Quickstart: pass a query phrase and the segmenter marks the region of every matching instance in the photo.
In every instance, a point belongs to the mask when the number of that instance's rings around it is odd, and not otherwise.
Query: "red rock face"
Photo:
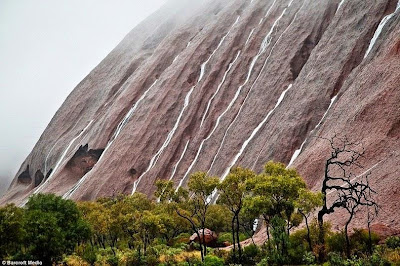
[[[321,1],[301,0],[235,0],[191,1],[177,0],[170,2],[134,29],[74,90],[56,114],[29,156],[22,165],[6,195],[0,201],[22,203],[33,193],[50,192],[77,200],[90,200],[119,193],[143,192],[151,197],[156,179],[172,179],[176,186],[185,185],[191,172],[202,170],[224,178],[232,165],[240,165],[260,172],[265,161],[273,160],[289,163],[299,171],[313,189],[319,190],[325,161],[329,154],[329,144],[314,136],[331,137],[335,132],[363,142],[366,150],[366,155],[362,162],[364,169],[355,169],[357,175],[371,169],[371,185],[378,191],[377,200],[382,210],[377,222],[399,229],[400,156],[398,150],[400,142],[400,17],[395,11],[397,0],[325,0]],[[343,214],[330,217],[337,226],[343,223]],[[364,227],[364,219],[361,212],[353,226]]]

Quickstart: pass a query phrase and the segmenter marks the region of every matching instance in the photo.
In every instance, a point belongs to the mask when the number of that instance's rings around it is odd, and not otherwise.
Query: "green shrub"
[[[392,249],[400,248],[400,237],[396,236],[392,236],[388,238],[387,238],[385,242],[387,246],[388,247]]]
[[[362,254],[368,254],[369,252],[369,235],[367,230],[363,229],[354,229],[353,233],[350,237],[351,249],[361,255]],[[377,245],[380,239],[378,235],[372,232],[371,233],[371,247]]]
[[[308,247],[308,244],[306,240],[307,234],[307,233],[306,229],[300,229],[302,230],[298,230],[290,235],[289,240],[289,247],[288,251],[289,257],[290,262],[294,264],[304,261],[304,257],[307,251],[310,251]]]
[[[145,263],[144,265],[152,266],[153,265],[158,265],[160,261],[158,256],[155,254],[149,254],[147,255],[146,255],[145,259]]]
[[[222,266],[224,265],[224,261],[223,259],[216,256],[211,255],[207,255],[204,259],[204,265],[207,266]]]
[[[223,232],[225,233],[220,233],[218,237],[217,243],[218,245],[222,245],[225,242],[230,242],[228,243],[232,244],[232,233],[228,232]]]
[[[82,245],[77,246],[75,250],[77,255],[87,262],[91,265],[95,265],[94,264],[97,260],[97,249],[90,245],[86,245],[82,244]]]
[[[112,255],[108,257],[107,258],[106,262],[111,266],[118,266],[119,264],[119,260],[116,256]]]
[[[257,262],[257,266],[269,266],[270,264],[268,262],[268,258],[263,258],[258,264]]]
[[[230,232],[222,232],[224,233],[220,233],[217,240],[217,244],[220,246],[221,246],[225,243],[223,242],[229,242],[227,243],[232,244],[232,233]],[[242,241],[246,240],[248,237],[243,233],[239,233],[239,240]]]
[[[188,233],[182,233],[180,234],[174,238],[170,241],[167,243],[171,246],[180,246],[184,244],[186,244],[185,245],[189,243],[189,239],[191,235]]]
[[[315,254],[314,256],[313,252],[305,252],[303,255],[303,262],[307,265],[311,265],[315,263],[316,259]]]
[[[345,253],[346,247],[346,241],[345,236],[343,232],[339,232],[335,233],[331,233],[326,239],[327,251],[341,254]]]
[[[242,257],[242,263],[245,265],[255,265],[259,260],[259,256],[261,252],[258,246],[251,244],[251,245],[244,247]]]

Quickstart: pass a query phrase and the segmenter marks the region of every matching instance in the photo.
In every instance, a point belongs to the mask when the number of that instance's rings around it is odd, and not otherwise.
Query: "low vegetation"
[[[283,164],[268,162],[262,174],[256,174],[249,169],[235,168],[222,182],[201,172],[193,174],[190,178],[187,189],[181,188],[176,192],[170,182],[158,181],[154,200],[148,199],[145,195],[137,193],[132,196],[121,196],[100,199],[95,202],[75,202],[53,195],[35,195],[30,198],[25,208],[8,205],[0,209],[0,255],[3,259],[16,260],[42,260],[45,265],[56,263],[70,265],[255,265],[317,264],[320,247],[320,226],[317,220],[312,218],[311,212],[323,204],[321,193],[313,193],[307,189],[304,182],[294,169],[286,169]],[[349,236],[350,248],[350,258],[346,256],[347,252],[346,235],[344,231],[334,233],[327,222],[323,224],[323,232],[326,257],[322,263],[326,265],[400,265],[400,241],[398,237],[388,238],[385,244],[377,245],[379,238],[365,230],[356,230]],[[255,229],[254,222],[256,218],[267,236],[265,243],[251,244],[243,247],[239,242],[252,238]],[[218,239],[208,239],[202,236],[202,230],[209,227],[218,235]],[[189,239],[192,234],[198,237],[191,243]],[[371,254],[369,247],[371,243],[373,247]],[[224,247],[234,244],[230,249]],[[299,227],[302,223],[306,226]]]

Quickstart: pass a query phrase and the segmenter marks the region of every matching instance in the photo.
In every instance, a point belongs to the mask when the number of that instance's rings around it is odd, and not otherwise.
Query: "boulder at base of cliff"
[[[198,234],[195,233],[189,238],[190,243],[191,242],[195,242],[199,243],[199,237],[198,235],[199,233],[201,242],[203,243],[203,238],[204,236],[205,244],[208,246],[212,246],[216,244],[218,237],[216,233],[209,229],[205,228],[203,234],[203,229],[198,230]]]

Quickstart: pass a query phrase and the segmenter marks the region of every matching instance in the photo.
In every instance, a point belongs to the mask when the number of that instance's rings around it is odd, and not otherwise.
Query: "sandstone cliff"
[[[9,202],[24,203],[29,195],[40,192],[51,192],[76,200],[90,200],[119,193],[141,192],[151,195],[157,178],[173,180],[176,186],[184,186],[190,173],[201,170],[224,178],[232,165],[239,165],[259,171],[267,160],[281,161],[297,168],[312,188],[319,189],[325,160],[329,153],[329,145],[315,136],[331,137],[335,132],[364,142],[366,155],[362,162],[365,167],[354,174],[372,171],[371,184],[378,192],[377,199],[383,210],[378,221],[399,229],[400,169],[400,8],[397,0],[215,0],[192,1],[172,0],[130,32],[122,42],[76,87],[55,115],[31,153],[24,162],[1,203]],[[340,216],[334,216],[334,223],[342,223]]]

